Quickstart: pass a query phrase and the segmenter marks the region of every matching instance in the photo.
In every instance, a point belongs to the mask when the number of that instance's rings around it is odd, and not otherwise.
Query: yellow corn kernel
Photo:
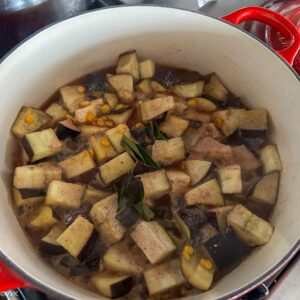
[[[88,112],[86,116],[86,121],[91,122],[95,120],[95,116],[93,112]]]
[[[100,126],[104,126],[105,124],[105,120],[104,122],[103,118],[98,118],[96,121],[96,125]]]
[[[67,120],[68,119],[70,120],[75,124],[77,124],[77,120],[71,115],[70,114],[66,114],[65,116]]]
[[[90,101],[88,101],[84,100],[80,102],[79,105],[81,107],[85,107],[89,105],[90,105]]]
[[[101,139],[101,144],[103,147],[107,147],[110,146],[110,141],[107,139],[103,139],[102,141]]]
[[[30,114],[28,115],[26,115],[25,119],[25,123],[29,125],[33,124],[34,120],[34,115]]]
[[[118,110],[125,108],[124,107],[124,105],[120,103],[116,105],[115,109]]]
[[[107,120],[106,122],[105,120],[105,125],[109,127],[113,127],[114,125],[114,124],[111,120]]]
[[[215,117],[213,121],[214,125],[218,128],[221,128],[224,122],[225,121],[221,118],[217,117],[216,118]]]
[[[195,107],[197,106],[196,100],[192,99],[191,99],[187,101],[187,105],[194,108]]]
[[[124,124],[120,124],[117,126],[117,130],[118,132],[124,134],[122,133],[126,133],[125,132],[127,128],[128,127]]]
[[[94,158],[95,156],[94,150],[93,149],[89,149],[88,151],[91,157]]]
[[[194,251],[193,247],[192,247],[188,245],[184,247],[183,251],[183,255],[185,259],[190,260],[191,256],[193,255]]]
[[[199,262],[201,266],[208,270],[211,270],[213,266],[211,261],[209,259],[205,259],[201,258]]]
[[[109,105],[108,104],[104,104],[101,108],[101,111],[104,113],[109,113],[111,109]]]
[[[85,93],[86,89],[83,85],[79,85],[77,88],[77,91],[82,94]]]

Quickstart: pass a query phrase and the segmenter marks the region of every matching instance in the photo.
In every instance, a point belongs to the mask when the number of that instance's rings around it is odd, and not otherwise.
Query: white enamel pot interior
[[[130,49],[136,49],[141,58],[150,58],[159,63],[195,70],[205,74],[215,71],[235,94],[240,96],[252,107],[269,109],[271,117],[272,140],[277,143],[284,168],[282,174],[279,199],[272,221],[275,226],[275,231],[271,241],[266,246],[257,248],[253,252],[242,264],[222,279],[209,291],[189,299],[212,299],[227,298],[241,292],[275,269],[297,246],[300,233],[300,204],[299,200],[300,166],[300,141],[299,137],[300,119],[300,88],[299,79],[279,57],[255,39],[238,29],[221,21],[199,14],[178,9],[142,6],[111,8],[87,13],[52,26],[34,36],[16,49],[0,65],[1,116],[0,121],[1,134],[0,145],[1,179],[0,186],[1,197],[0,228],[1,252],[8,262],[14,265],[25,278],[47,292],[55,292],[59,298],[86,299],[102,298],[79,287],[60,275],[42,260],[27,240],[16,220],[10,202],[10,189],[12,169],[12,138],[9,129],[18,111],[22,105],[38,106],[63,85],[87,73],[113,65],[120,53]]]

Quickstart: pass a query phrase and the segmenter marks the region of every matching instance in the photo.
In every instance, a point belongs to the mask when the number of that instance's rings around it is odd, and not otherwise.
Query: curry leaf
[[[167,139],[160,131],[158,124],[154,121],[153,121],[147,126],[146,130],[147,134],[153,139],[151,140],[165,140]]]

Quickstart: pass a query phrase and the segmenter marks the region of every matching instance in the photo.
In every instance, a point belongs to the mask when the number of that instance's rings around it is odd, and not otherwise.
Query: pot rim
[[[0,65],[19,48],[24,44],[30,41],[30,39],[42,32],[58,24],[69,21],[80,16],[93,13],[97,13],[100,11],[110,9],[136,8],[143,7],[151,7],[176,10],[184,11],[195,14],[198,14],[223,23],[241,32],[242,34],[255,40],[259,46],[262,46],[268,49],[270,53],[278,58],[292,73],[300,83],[300,75],[279,55],[267,44],[263,43],[260,39],[242,28],[236,26],[220,18],[215,18],[204,13],[182,8],[170,7],[165,5],[145,4],[141,4],[139,5],[122,5],[105,7],[84,12],[72,17],[54,22],[44,27],[33,33],[26,38],[14,47],[0,59]],[[300,249],[300,236],[298,241],[294,244],[285,256],[274,266],[265,272],[256,279],[240,288],[225,295],[214,299],[216,300],[236,299],[246,294],[273,276],[285,266],[287,265],[289,261],[293,258]],[[0,259],[2,260],[10,267],[21,277],[26,281],[40,289],[46,293],[64,300],[74,300],[74,298],[58,291],[28,274],[22,267],[18,265],[0,250]]]

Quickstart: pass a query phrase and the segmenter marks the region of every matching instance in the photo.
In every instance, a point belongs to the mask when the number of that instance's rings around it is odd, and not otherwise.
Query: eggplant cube
[[[113,109],[117,105],[118,101],[118,98],[116,94],[112,93],[105,93],[104,95],[104,99],[107,104]]]
[[[57,243],[56,239],[63,233],[64,229],[65,228],[60,225],[56,225],[51,229],[47,235],[42,238],[39,244],[39,251],[46,254],[51,255],[59,255],[64,253],[67,251],[58,243]]]
[[[225,207],[220,207],[212,209],[210,209],[207,211],[206,212],[207,218],[209,223],[215,227],[218,230],[222,232],[227,228],[227,219],[228,215],[233,208],[233,206],[223,206]]]
[[[80,123],[84,123],[87,122],[87,116],[90,112],[91,113],[95,116],[96,116],[100,113],[101,109],[101,107],[103,104],[103,99],[99,98],[101,99],[97,99],[92,101],[91,100],[89,105],[75,110],[75,117],[76,121]]]
[[[249,246],[245,243],[239,238],[231,227],[227,227],[223,233],[219,233],[214,236],[203,243],[203,246],[208,255],[212,260],[214,264],[220,273],[224,273],[229,271],[238,265],[249,251]]]
[[[128,103],[129,103],[133,102],[134,98],[133,77],[130,75],[124,74],[120,74],[122,75],[116,75],[108,77],[108,81],[109,83],[116,92],[119,98]]]
[[[58,223],[58,220],[53,216],[53,212],[51,208],[51,207],[43,205],[38,211],[37,213],[29,223],[28,225],[27,225],[29,229],[34,230],[45,230],[50,228],[54,225]]]
[[[273,227],[267,222],[259,217],[255,215],[249,210],[242,205],[238,204],[231,211],[228,216],[228,224],[233,227],[233,228],[240,238],[245,241],[248,245],[252,246],[256,246],[263,245],[269,242],[272,236],[273,232]]]
[[[175,85],[174,88],[174,93],[178,96],[184,98],[189,98],[201,96],[203,92],[204,85],[204,81],[199,81],[192,83]]]
[[[281,162],[276,145],[266,145],[260,152],[260,158],[263,164],[263,166],[264,174],[268,174],[274,172],[278,172],[282,170],[282,166]]]
[[[57,137],[52,128],[27,134],[22,138],[21,143],[29,158],[33,162],[53,155],[61,151],[62,147],[62,144]]]
[[[135,165],[135,163],[131,157],[127,152],[121,154],[99,167],[100,176],[103,181],[105,185],[107,185],[111,183],[127,173],[133,169]]]
[[[168,235],[166,231],[155,221],[148,222],[144,221],[140,221],[135,227],[131,233],[131,236],[138,246],[144,253],[147,258],[151,264],[155,264],[161,261],[165,258],[169,256],[176,250],[176,246]]]
[[[141,103],[140,106],[140,111],[141,117],[143,122],[148,122],[171,109],[175,106],[174,100],[172,96],[165,96],[167,97],[157,98],[152,100],[148,100]]]
[[[53,180],[62,180],[62,168],[49,164],[41,163],[42,164],[30,165],[16,167],[14,174],[13,184],[15,188],[20,189],[43,190],[47,188],[49,183]]]
[[[87,186],[87,187],[85,190],[83,201],[86,202],[90,202],[88,203],[94,204],[98,201],[103,199],[111,195],[111,193],[107,191],[103,190],[97,189],[91,186]]]
[[[14,188],[12,190],[13,200],[14,198],[14,203],[18,209],[19,208],[29,205],[34,206],[35,206],[44,202],[45,198],[43,194],[43,196],[35,196],[28,198],[24,198],[18,189]]]
[[[268,115],[267,111],[263,109],[253,109],[255,110],[250,110],[244,111],[239,114],[239,127],[240,129],[253,131],[258,130],[266,130],[268,127],[268,118],[267,120]]]
[[[84,100],[85,96],[84,91],[82,94],[81,90],[81,86],[77,85],[72,85],[74,86],[65,86],[60,89],[60,93],[65,107],[71,112],[74,112],[79,106],[80,102]]]
[[[103,258],[105,269],[111,271],[126,274],[139,274],[143,272],[145,268],[146,259],[143,254],[140,250],[132,252],[132,247],[125,241],[121,241],[110,247],[105,254]]]
[[[229,166],[223,167],[218,169],[218,174],[220,182],[222,193],[227,194],[242,193],[243,186],[242,183],[241,173],[241,169],[239,165],[231,165]]]
[[[165,165],[171,165],[176,162],[184,159],[185,157],[185,148],[183,140],[179,137],[175,138],[174,138],[167,140],[156,140],[152,148],[152,159],[158,163]]]
[[[188,174],[191,179],[190,184],[192,186],[194,186],[200,182],[208,173],[211,168],[212,164],[211,162],[202,160],[186,160],[181,163],[181,165],[183,170]]]
[[[188,187],[190,183],[190,177],[185,173],[181,171],[177,170],[174,170],[170,169],[172,170],[167,170],[167,176],[172,187],[172,192],[181,192],[185,191]]]
[[[141,79],[145,79],[152,78],[154,76],[155,70],[155,64],[152,60],[148,59],[144,60],[139,63],[139,67]]]
[[[223,206],[224,204],[224,200],[219,185],[215,179],[212,179],[192,189],[185,194],[185,201],[187,205],[202,204],[202,205],[215,206]]]
[[[14,135],[19,138],[21,138],[25,135],[36,131],[51,122],[52,119],[50,115],[41,110],[29,107],[23,106],[25,107],[22,107],[16,118],[14,122],[11,130]]]
[[[182,136],[184,132],[188,129],[189,125],[189,121],[178,117],[174,115],[172,115],[164,121],[160,126],[160,130],[164,133],[171,137],[178,137]]]
[[[177,258],[171,261],[160,265],[154,266],[150,269],[144,272],[144,277],[148,291],[150,296],[154,296],[158,294],[164,293],[172,289],[180,286],[184,284],[185,280],[183,276],[181,271],[180,262]]]
[[[213,73],[210,78],[209,82],[205,85],[204,90],[205,95],[209,96],[218,101],[227,101],[227,100],[229,96],[229,92],[228,90],[215,73]]]
[[[123,146],[122,145],[121,140],[122,142],[123,135],[125,135],[129,138],[132,138],[130,133],[129,129],[126,124],[122,124],[120,127],[118,126],[111,129],[106,132],[106,136],[107,136],[110,142],[116,151],[118,153],[122,153],[125,151]]]
[[[53,102],[45,111],[46,113],[52,117],[52,123],[56,124],[55,123],[63,120],[64,119],[65,119],[67,112],[62,106],[55,102]]]
[[[107,139],[105,136],[92,136],[89,141],[96,156],[98,162],[101,163],[113,158],[118,155],[116,151],[115,151],[113,147],[110,143],[106,143]]]
[[[67,120],[57,123],[56,134],[58,138],[58,139],[63,140],[67,138],[73,138],[77,137],[80,133],[80,129],[76,126],[75,126],[71,120]]]
[[[116,74],[130,74],[135,80],[139,80],[140,77],[139,64],[136,52],[134,51],[135,52],[127,53],[120,55],[118,65],[116,69]]]
[[[123,275],[115,274],[108,272],[101,272],[103,273],[96,274],[91,276],[91,280],[92,284],[96,287],[97,291],[102,295],[109,298],[117,298],[125,295],[130,291],[133,286],[133,280],[131,276],[127,275]]]
[[[253,192],[252,197],[257,200],[256,201],[264,203],[273,205],[276,202],[278,193],[279,183],[279,173],[270,173],[272,174],[265,175],[256,185]]]
[[[63,181],[53,180],[49,185],[47,191],[45,203],[48,205],[55,207],[70,208],[79,208],[81,203],[81,199],[83,198],[85,188],[83,185],[63,182]]]
[[[169,181],[165,170],[157,170],[159,171],[150,172],[139,175],[143,184],[144,190],[144,197],[147,198],[156,198],[161,196],[171,190],[171,185]]]
[[[242,173],[243,172],[251,172],[257,170],[261,165],[260,161],[256,158],[254,154],[244,145],[242,145],[238,146],[232,147],[233,154],[233,158],[235,163],[240,165]]]
[[[72,224],[64,230],[62,234],[58,237],[56,241],[60,245],[70,253],[73,257],[78,257],[80,253],[89,240],[93,233],[94,227],[89,221],[81,216],[78,216]]]
[[[57,164],[63,169],[65,175],[68,179],[73,178],[93,169],[97,166],[96,165],[90,154],[87,150],[85,150],[81,152],[62,161]]]
[[[118,112],[111,114],[107,115],[107,118],[112,121],[117,125],[121,124],[125,124],[128,120],[132,114],[133,113],[133,109],[128,109],[123,112]]]
[[[94,204],[91,210],[90,215],[93,222],[97,231],[101,234],[101,238],[103,239],[106,244],[111,245],[117,242],[122,239],[126,231],[126,230],[116,218],[118,211],[118,198],[116,193]]]

